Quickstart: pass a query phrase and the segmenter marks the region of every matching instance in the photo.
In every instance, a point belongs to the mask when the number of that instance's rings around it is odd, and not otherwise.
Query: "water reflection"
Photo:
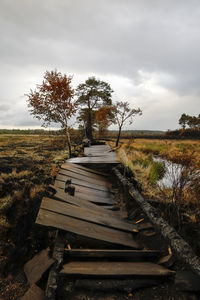
[[[163,187],[164,186],[168,188],[172,188],[174,185],[178,186],[180,181],[181,174],[183,170],[184,166],[179,164],[173,163],[167,160],[159,158],[160,157],[154,157],[153,160],[155,161],[162,162],[165,166],[165,173],[163,178],[157,182],[158,185]]]

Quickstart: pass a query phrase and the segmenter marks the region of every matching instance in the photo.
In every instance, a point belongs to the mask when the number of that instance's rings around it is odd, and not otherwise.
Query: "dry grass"
[[[12,205],[13,201],[11,195],[7,195],[6,197],[0,198],[0,214],[2,214],[6,212]]]
[[[47,185],[41,184],[39,185],[37,185],[31,188],[30,193],[30,199],[34,199],[35,198],[40,194],[44,193],[47,187],[45,186]]]
[[[136,179],[142,187],[143,193],[149,197],[160,198],[164,201],[177,203],[185,205],[191,203],[195,205],[199,211],[200,207],[200,141],[196,141],[186,140],[182,141],[172,140],[161,140],[139,139],[122,141],[124,142],[117,150],[118,157],[123,164],[132,171]],[[175,178],[171,178],[172,184],[172,188],[160,187],[153,183],[157,180],[152,180],[152,175],[156,178],[155,173],[153,175],[151,161],[152,161],[152,154],[169,160],[182,166],[181,169],[181,175],[179,179]],[[109,144],[114,148],[114,142]],[[178,168],[175,164],[173,168]],[[175,169],[173,173],[177,173]]]
[[[32,173],[32,172],[27,170],[23,171],[22,171],[18,173],[15,168],[14,168],[11,173],[2,173],[0,176],[0,181],[4,180],[17,179],[19,180],[20,179],[29,177]]]
[[[158,155],[161,157],[166,158],[172,160],[174,160],[187,152],[190,156],[192,153],[194,157],[197,164],[200,164],[200,141],[188,140],[179,141],[175,140],[161,140],[151,139],[153,140],[147,139],[137,139],[133,140],[123,140],[124,144],[123,143],[122,147],[126,147],[127,149],[134,150],[138,150],[144,152],[142,153]]]

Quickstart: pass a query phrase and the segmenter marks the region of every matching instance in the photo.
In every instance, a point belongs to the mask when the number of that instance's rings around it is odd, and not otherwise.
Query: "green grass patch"
[[[163,162],[153,161],[151,164],[151,166],[149,174],[149,178],[148,178],[151,184],[154,185],[155,185],[158,180],[162,179],[165,173],[165,166]]]

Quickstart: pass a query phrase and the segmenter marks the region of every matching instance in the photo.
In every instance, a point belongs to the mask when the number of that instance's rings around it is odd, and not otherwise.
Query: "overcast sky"
[[[40,127],[41,123],[29,114],[24,94],[41,82],[46,70],[57,70],[68,75],[73,75],[73,83],[74,87],[93,75],[100,79],[108,82],[114,91],[113,100],[128,101],[133,108],[141,107],[144,115],[136,117],[134,122],[131,126],[127,125],[125,129],[135,129],[164,130],[178,128],[178,119],[183,112],[194,116],[200,113],[200,0],[194,0],[33,0],[0,0],[0,29],[1,33],[0,56],[1,63],[0,74],[0,128],[27,128]]]

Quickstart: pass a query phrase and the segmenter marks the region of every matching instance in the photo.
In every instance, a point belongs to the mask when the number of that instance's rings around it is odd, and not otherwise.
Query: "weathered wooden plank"
[[[71,178],[75,178],[81,180],[83,180],[92,184],[94,184],[102,186],[106,188],[110,188],[111,186],[111,185],[108,181],[100,179],[93,178],[93,176],[89,176],[89,177],[82,174],[80,174],[79,170],[76,170],[76,171],[72,169],[70,170],[62,169],[62,167],[59,171],[59,174],[65,175],[71,177]]]
[[[111,157],[112,159],[116,158],[116,154],[108,151],[102,151],[99,150],[95,151],[87,152],[89,153],[84,155],[84,156],[89,157],[103,157],[101,156],[106,157]]]
[[[58,188],[54,187],[53,188],[55,189],[56,193],[53,198],[57,198],[68,203],[70,203],[76,205],[80,207],[87,208],[95,210],[97,210],[102,213],[104,214],[102,215],[108,216],[119,217],[120,214],[118,212],[114,211],[109,211],[104,208],[101,206],[95,204],[87,200],[81,199],[75,196],[71,196],[66,193],[62,190]]]
[[[116,155],[115,153],[111,151],[111,148],[107,145],[100,145],[102,146],[97,146],[85,147],[84,150],[84,156],[112,156]]]
[[[87,237],[93,238],[99,240],[105,241],[109,243],[122,245],[137,249],[141,249],[141,246],[137,242],[133,240],[131,234],[120,231],[113,229],[107,228],[103,226],[91,223],[76,219],[49,211],[42,209],[40,209],[35,223],[42,225],[50,227],[54,227],[81,235]]]
[[[154,260],[158,258],[160,254],[160,252],[156,250],[122,250],[92,249],[65,249],[65,253],[69,259],[78,258],[83,258],[87,259],[89,258],[94,259],[103,258],[107,259],[107,258],[115,260],[118,259],[129,260],[133,261],[134,260],[139,262],[140,261],[145,261]]]
[[[110,205],[115,203],[114,202],[113,200],[109,198],[105,198],[99,197],[95,195],[89,195],[85,194],[82,192],[76,191],[75,194],[77,197],[85,200],[90,201],[94,203],[102,204],[106,204]]]
[[[97,149],[85,148],[84,151],[84,156],[95,156],[93,157],[100,156],[110,156],[114,157],[115,156],[116,158],[116,153],[113,152],[109,149],[99,149],[101,148]]]
[[[50,258],[49,259],[48,252],[49,254],[49,249],[45,249],[38,254],[36,255],[29,261],[24,265],[24,271],[28,280],[30,284],[30,285],[37,282],[42,276],[43,273],[54,263],[54,259]]]
[[[111,150],[110,146],[106,144],[102,145],[91,145],[90,147],[86,147],[85,146],[84,151],[85,149],[89,151],[93,151],[97,149],[100,150]]]
[[[101,156],[103,157],[82,157],[72,158],[68,160],[70,163],[77,164],[109,164],[116,165],[120,163],[115,157],[105,156]]]
[[[107,191],[98,190],[90,188],[91,187],[81,186],[73,182],[73,179],[72,181],[72,186],[76,187],[75,188],[75,193],[77,192],[86,194],[87,195],[94,195],[98,197],[104,198],[113,199],[113,193],[111,193],[111,192],[107,190]]]
[[[129,276],[168,276],[176,273],[156,264],[148,262],[95,262],[90,262],[73,261],[63,266],[63,268],[60,273],[62,275],[91,276],[108,276],[119,277],[124,276],[122,277]]]
[[[57,180],[66,182],[67,180],[71,180],[72,182],[72,184],[80,185],[81,186],[86,187],[97,190],[109,192],[109,189],[107,187],[99,185],[94,183],[90,183],[81,179],[74,178],[70,176],[64,175],[59,173],[56,177]]]
[[[65,170],[79,174],[80,174],[87,177],[98,180],[102,182],[106,182],[107,184],[107,178],[97,174],[93,173],[77,168],[74,167],[74,163],[73,165],[69,164],[66,164],[61,166],[61,169]]]
[[[45,300],[45,296],[44,291],[37,286],[38,285],[32,284],[31,286],[25,294],[21,299],[22,300]]]
[[[92,202],[97,203],[113,204],[114,202],[111,197],[110,197],[107,195],[101,195],[100,193],[96,193],[96,191],[90,190],[90,192],[80,188],[80,187],[73,185],[71,186],[75,186],[75,194],[74,196],[78,197],[78,198],[87,200]],[[54,182],[55,187],[62,189],[64,192],[65,187],[65,183],[57,180],[55,180],[55,184]]]
[[[103,179],[102,177],[107,177],[108,175],[109,174],[99,171],[98,171],[94,169],[87,168],[83,166],[76,164],[70,163],[67,159],[67,162],[60,167],[65,168],[70,166],[72,168],[82,170],[86,172],[98,175],[99,177]]]
[[[41,206],[40,207],[54,212],[75,218],[76,218],[90,222],[96,223],[107,227],[114,228],[125,231],[129,232],[133,232],[133,230],[137,230],[137,225],[131,224],[122,220],[110,216],[109,218],[100,212],[96,210],[89,209],[83,208],[59,201],[52,199],[44,197],[42,200]]]

